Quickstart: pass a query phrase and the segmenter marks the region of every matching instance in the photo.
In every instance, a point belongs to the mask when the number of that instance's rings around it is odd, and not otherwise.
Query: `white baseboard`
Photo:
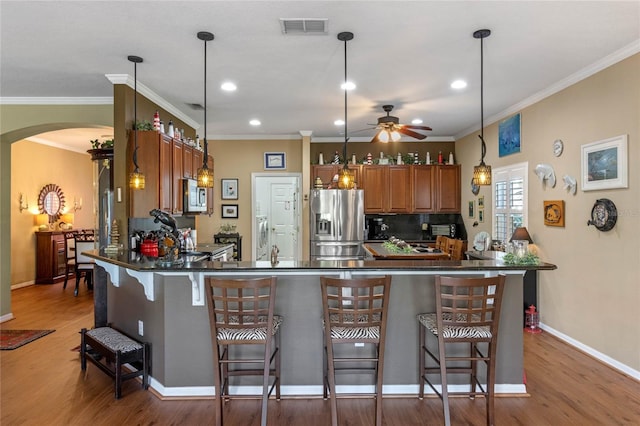
[[[13,290],[30,286],[35,285],[35,281],[31,280],[32,281],[22,282],[24,283],[15,284],[11,286],[11,290]]]
[[[541,323],[540,328],[552,335],[586,353],[594,358],[627,375],[635,379],[640,381],[640,371],[638,371],[588,346],[553,328]]]
[[[191,398],[197,397],[208,398],[216,396],[214,386],[174,387],[166,387],[151,377],[150,386],[159,394],[164,397]],[[305,386],[301,385],[282,385],[281,390],[282,397],[321,397],[323,392],[322,385]],[[399,385],[383,385],[383,394],[391,396],[417,396],[419,388],[417,384]],[[372,394],[374,390],[374,385],[338,385],[335,393],[352,395],[365,394]],[[497,384],[495,390],[497,395],[501,394],[518,395],[526,395],[526,386],[522,384]],[[238,396],[253,396],[262,394],[262,386],[230,386],[230,394]],[[469,385],[449,385],[450,392],[468,391]],[[435,393],[427,385],[424,390],[427,396]]]
[[[11,320],[15,318],[12,313],[10,313],[0,316],[0,323],[3,323],[7,321]]]

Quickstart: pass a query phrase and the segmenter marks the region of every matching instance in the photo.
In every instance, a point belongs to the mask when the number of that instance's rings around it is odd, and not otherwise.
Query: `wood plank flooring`
[[[73,296],[73,285],[62,291],[62,284],[25,287],[12,292],[14,320],[3,323],[0,328],[13,329],[55,328],[56,332],[12,351],[0,351],[0,425],[199,425],[212,424],[214,417],[213,400],[160,400],[152,392],[142,390],[137,381],[127,381],[123,386],[123,398],[115,401],[112,380],[90,364],[85,375],[81,372],[78,352],[72,350],[80,343],[79,329],[93,326],[92,296],[83,285],[77,298]],[[496,400],[497,425],[640,425],[640,383],[606,366],[547,334],[538,335],[525,334],[525,364],[529,397],[501,397]],[[329,403],[319,399],[288,399],[269,401],[269,424],[275,426],[317,426],[330,424]],[[384,398],[384,425],[391,426],[442,425],[441,402],[434,397],[420,401],[416,398]],[[338,400],[341,419],[343,426],[368,426],[373,424],[374,402],[368,398]],[[452,420],[455,425],[485,425],[484,399],[455,398],[451,403]],[[232,400],[225,407],[225,416],[229,426],[259,425],[259,401],[255,399]]]

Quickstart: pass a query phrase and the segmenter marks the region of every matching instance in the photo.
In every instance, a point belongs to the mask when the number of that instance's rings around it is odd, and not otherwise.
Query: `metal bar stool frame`
[[[487,425],[495,424],[494,409],[495,365],[499,323],[505,279],[505,275],[483,278],[444,277],[437,275],[435,281],[436,313],[421,314],[417,316],[419,323],[419,399],[423,399],[425,383],[429,385],[442,401],[445,425],[450,426],[449,395],[466,395],[473,399],[477,395],[484,395],[486,402],[486,413]],[[471,379],[469,392],[448,392],[447,374],[469,374]],[[469,343],[469,355],[457,356],[446,356],[445,347],[447,343]],[[477,361],[483,361],[486,365],[486,389],[477,377]],[[427,335],[435,335],[438,342],[438,350],[437,355],[426,346]],[[427,376],[437,374],[442,378],[440,392]],[[424,359],[435,361],[436,367],[428,367]],[[484,353],[477,345],[481,343],[488,344]],[[447,365],[453,362],[457,363],[454,368]]]
[[[223,426],[223,400],[229,400],[229,376],[262,375],[263,385],[261,411],[261,426],[267,426],[267,401],[275,388],[276,400],[280,400],[280,336],[279,329],[283,318],[274,314],[277,277],[249,279],[228,279],[206,278],[207,295],[206,300],[209,314],[212,342],[214,369],[214,382],[216,394],[216,425]],[[264,358],[229,358],[229,347],[233,345],[264,345]],[[262,369],[246,368],[230,369],[228,364],[262,364]],[[269,388],[269,378],[274,375],[273,384]]]
[[[326,277],[320,277],[323,302],[324,359],[323,368],[324,376],[323,395],[324,399],[330,398],[332,426],[338,426],[338,419],[335,374],[347,372],[354,373],[373,372],[375,376],[375,403],[375,426],[382,426],[382,392],[385,343],[391,276],[387,275],[382,277],[355,278],[349,279]],[[359,357],[335,357],[333,344],[371,343],[375,345],[375,356],[369,358]],[[336,363],[353,363],[356,362],[372,362],[374,367],[336,367]]]

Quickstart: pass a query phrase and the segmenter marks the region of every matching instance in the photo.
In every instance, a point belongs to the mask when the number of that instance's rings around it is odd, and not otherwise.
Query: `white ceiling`
[[[351,133],[368,127],[383,115],[382,104],[395,104],[394,114],[405,124],[418,117],[434,129],[427,140],[460,137],[480,127],[480,41],[471,36],[476,29],[489,28],[493,34],[484,41],[484,106],[485,124],[495,121],[614,62],[640,51],[640,1],[225,1],[0,1],[0,103],[74,103],[76,98],[98,103],[113,96],[113,87],[106,74],[134,74],[127,55],[140,55],[145,61],[137,66],[139,84],[147,87],[195,123],[203,124],[203,112],[187,105],[203,102],[203,42],[196,38],[197,31],[211,31],[216,39],[208,43],[208,127],[208,138],[252,138],[299,137],[299,130],[313,130],[313,140],[344,139],[343,130],[332,122],[344,117],[344,92],[339,88],[344,76],[344,43],[336,39],[340,31],[352,31],[356,36],[348,44],[348,76],[358,87],[348,97],[348,129],[353,141],[372,137],[374,130]],[[328,18],[327,35],[282,35],[279,18]],[[89,140],[112,134],[110,129],[79,129],[76,136],[79,149],[86,151]],[[67,131],[37,136],[42,140],[66,145],[74,136]],[[469,87],[458,92],[449,87],[454,79],[467,79]],[[238,84],[236,93],[221,92],[220,83],[229,80]],[[253,117],[263,121],[257,129],[247,124]]]

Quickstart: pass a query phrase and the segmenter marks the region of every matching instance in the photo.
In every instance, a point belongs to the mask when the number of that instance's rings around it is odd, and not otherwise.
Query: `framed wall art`
[[[238,218],[238,205],[236,204],[222,204],[221,207],[221,217],[224,218]]]
[[[284,152],[264,152],[264,169],[271,170],[281,170],[286,169],[286,156]]]
[[[544,224],[547,226],[565,227],[565,213],[564,200],[550,200],[548,201],[543,201],[544,220]]]
[[[484,221],[484,209],[479,209],[478,212],[478,221],[481,223],[485,222]]]
[[[469,201],[468,206],[468,217],[470,218],[474,218],[475,216],[475,201]]]
[[[238,179],[221,179],[221,198],[225,199],[238,200]]]
[[[519,113],[506,119],[499,123],[499,134],[498,138],[499,152],[499,157],[501,157],[520,152],[521,142],[521,115]]]
[[[627,188],[628,169],[627,146],[628,143],[627,134],[587,144],[581,146],[581,162],[582,190],[586,191],[606,189]]]
[[[478,209],[483,209],[484,207],[484,196],[479,196],[478,199]]]

